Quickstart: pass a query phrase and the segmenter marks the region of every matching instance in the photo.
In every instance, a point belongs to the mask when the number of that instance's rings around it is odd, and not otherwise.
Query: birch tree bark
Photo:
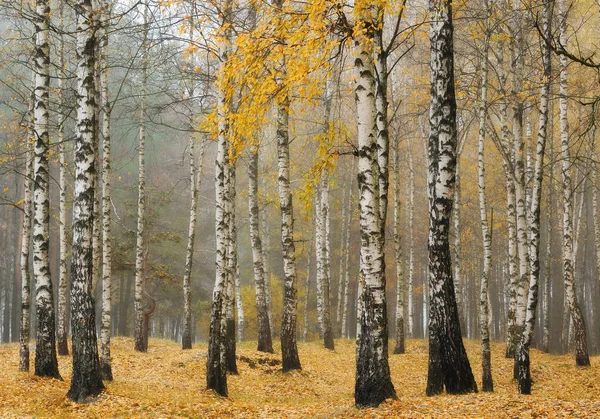
[[[560,81],[559,86],[560,129],[562,164],[563,196],[564,205],[563,220],[563,271],[566,296],[574,327],[576,366],[590,366],[587,344],[587,333],[584,318],[580,308],[575,290],[574,278],[573,223],[573,198],[574,194],[571,176],[571,164],[569,136],[567,92],[568,77],[567,72],[567,57],[563,54],[559,54]],[[558,4],[559,12],[559,33],[561,45],[566,45],[567,41],[566,32],[566,23],[568,8],[565,0],[559,0]]]
[[[317,257],[321,262],[316,264],[318,268],[317,275],[317,290],[319,298],[317,300],[319,310],[321,314],[321,330],[325,348],[332,350],[334,349],[333,333],[331,317],[330,284],[330,266],[329,249],[330,245],[329,234],[329,199],[328,194],[329,190],[328,179],[328,174],[323,171],[321,175],[320,187],[316,193],[320,195],[317,201],[317,206],[316,211],[318,211],[317,220]]]
[[[66,190],[67,163],[66,158],[64,131],[64,126],[66,122],[64,104],[64,82],[65,74],[64,51],[64,36],[62,32],[59,35],[58,55],[57,59],[58,75],[58,124],[57,131],[59,162],[59,265],[58,291],[57,302],[57,349],[59,355],[69,355],[67,339],[67,307],[66,303],[67,299],[67,240],[66,227],[67,223]],[[59,8],[59,25],[62,30],[64,27],[64,4],[60,1]]]
[[[350,268],[350,242],[351,226],[353,210],[353,204],[352,193],[354,186],[354,176],[352,176],[349,191],[347,217],[345,231],[346,229],[346,234],[344,270],[344,291],[342,311],[341,332],[343,338],[349,338],[348,327],[347,329],[348,307],[349,290]],[[352,166],[352,172],[356,171],[354,163]]]
[[[374,40],[375,32],[379,26],[378,9],[369,1],[355,3],[355,34],[354,41],[356,82],[354,91],[357,109],[359,206],[361,239],[360,256],[359,293],[358,297],[359,305],[358,317],[360,329],[357,338],[357,353],[355,392],[355,404],[360,407],[377,406],[387,398],[396,398],[396,393],[391,380],[388,359],[388,336],[385,288],[386,280],[385,276],[384,243],[380,204],[382,196],[379,190],[380,182],[380,150],[377,143],[377,117],[374,54]]]
[[[100,94],[102,114],[101,127],[103,142],[102,177],[102,246],[103,250],[102,257],[102,308],[100,338],[101,342],[100,369],[102,379],[109,381],[113,379],[111,363],[111,354],[110,350],[112,313],[112,260],[111,205],[111,144],[110,121],[112,108],[109,101],[108,78],[108,49],[109,43],[108,26],[112,13],[112,4],[110,0],[105,0],[101,3],[99,33],[100,47],[99,65],[100,75]]]
[[[395,255],[396,277],[396,342],[394,350],[394,354],[405,354],[404,312],[404,304],[405,282],[403,268],[400,219],[401,205],[400,195],[399,156],[399,139],[396,135],[392,149],[392,153],[394,180],[393,188],[394,198],[394,237]]]
[[[342,307],[344,296],[345,283],[344,282],[344,260],[347,249],[345,245],[348,232],[346,228],[346,220],[347,214],[350,210],[349,205],[350,200],[348,198],[348,190],[344,189],[342,198],[341,209],[341,229],[339,251],[338,283],[336,314],[336,334],[338,337],[342,336],[342,329],[341,325],[342,319]]]
[[[294,223],[292,195],[290,185],[289,121],[290,98],[286,87],[283,87],[276,99],[277,116],[276,121],[276,131],[278,162],[278,187],[281,217],[281,229],[284,279],[284,295],[281,334],[282,362],[283,372],[301,368],[297,347],[296,338],[297,304],[297,280],[294,236]],[[277,81],[281,85],[282,80],[286,78],[287,71],[285,57],[281,57],[280,66],[280,74]],[[274,0],[278,20],[284,19],[282,10],[285,0]]]
[[[228,124],[227,115],[229,111],[229,104],[225,89],[229,81],[225,75],[221,85],[217,90],[217,110],[218,126],[217,153],[215,165],[215,190],[216,200],[215,219],[216,241],[216,277],[213,291],[209,335],[207,367],[207,388],[214,390],[223,397],[228,395],[227,383],[226,336],[227,329],[226,314],[226,290],[228,278],[228,255],[230,243],[230,203],[228,165],[229,167],[229,150],[230,146],[228,136],[230,128]],[[231,8],[231,0],[226,0],[223,5],[221,20],[221,28],[223,32],[218,41],[220,63],[222,72],[230,52],[230,44],[231,30],[230,26]]]
[[[138,143],[138,210],[136,240],[135,285],[135,298],[134,296],[135,316],[134,349],[140,352],[147,352],[147,331],[144,325],[144,306],[142,301],[145,278],[145,271],[144,267],[147,245],[145,235],[146,216],[145,173],[146,107],[148,60],[148,10],[146,6],[142,6],[144,9],[144,19],[143,40],[141,48],[142,54],[142,75],[140,97],[140,113]]]
[[[481,339],[482,359],[482,391],[487,392],[493,391],[493,380],[491,366],[490,335],[489,328],[490,312],[488,286],[490,276],[492,257],[492,248],[490,228],[487,217],[487,202],[485,180],[485,163],[484,158],[487,111],[488,65],[488,53],[490,38],[489,28],[491,9],[486,0],[486,20],[484,24],[485,33],[484,37],[483,54],[481,61],[481,94],[479,107],[478,156],[478,190],[483,246],[483,270],[480,281],[479,322]]]
[[[252,245],[253,267],[255,286],[257,318],[257,335],[258,345],[257,350],[263,352],[273,353],[272,339],[269,313],[267,303],[265,278],[266,274],[264,269],[262,241],[260,237],[259,220],[258,193],[258,173],[259,147],[257,143],[250,149],[248,166],[249,204],[249,222],[251,245]]]
[[[445,389],[450,394],[468,393],[478,389],[463,345],[453,283],[449,241],[449,228],[454,195],[457,139],[456,120],[456,102],[454,88],[454,65],[452,4],[447,0],[439,2],[430,1],[429,5],[432,19],[429,33],[431,45],[431,79],[430,128],[428,151],[429,241],[429,358],[428,379],[426,392],[428,396],[439,394]]]
[[[226,329],[226,333],[225,337],[226,341],[226,356],[227,372],[237,374],[236,353],[236,335],[235,312],[235,276],[237,264],[237,235],[235,215],[236,181],[236,163],[230,158],[226,176],[228,198],[227,199],[229,218],[228,231],[227,267],[225,305]]]
[[[99,394],[104,388],[101,377],[96,334],[94,300],[92,296],[92,258],[94,189],[96,173],[95,161],[96,157],[94,135],[96,96],[93,76],[96,48],[96,29],[94,19],[95,11],[90,0],[79,0],[76,6],[77,18],[77,124],[75,148],[75,181],[73,205],[73,242],[71,268],[71,320],[73,363],[71,385],[67,395],[68,400],[83,402],[86,398]]]
[[[183,290],[184,310],[183,317],[182,350],[192,349],[192,328],[191,295],[191,283],[197,216],[197,210],[201,179],[205,148],[205,140],[201,141],[198,161],[196,161],[196,148],[194,110],[194,100],[195,90],[193,80],[189,80],[190,85],[187,93],[190,103],[188,118],[189,131],[188,144],[188,154],[190,170],[190,192],[191,198],[188,229],[188,237],[186,249],[186,259],[182,286]],[[193,43],[193,24],[190,21],[189,39]]]
[[[408,282],[407,286],[408,326],[408,337],[414,337],[414,306],[413,301],[414,255],[414,213],[415,179],[412,149],[412,143],[408,137],[407,142],[409,176],[408,187],[408,196],[409,200],[408,207],[408,223],[409,245]]]
[[[21,292],[20,339],[19,364],[19,371],[28,372],[30,367],[30,352],[29,348],[30,334],[30,319],[31,315],[30,304],[31,300],[30,291],[31,278],[30,271],[30,251],[32,224],[32,191],[33,187],[32,180],[34,176],[33,165],[33,142],[35,138],[35,133],[33,129],[34,118],[33,117],[33,109],[35,100],[33,88],[32,89],[28,112],[28,124],[26,146],[26,160],[24,186],[23,218],[21,247],[20,252]],[[32,78],[35,80],[35,73]]]
[[[531,196],[530,221],[530,242],[529,246],[530,266],[530,273],[526,319],[522,335],[519,342],[518,352],[515,358],[515,369],[517,373],[519,392],[523,394],[531,394],[531,382],[529,350],[532,341],[537,312],[538,293],[540,270],[539,254],[540,240],[540,223],[541,191],[543,179],[543,172],[544,156],[547,136],[548,108],[548,102],[551,79],[551,47],[549,43],[551,38],[551,26],[553,0],[545,0],[544,5],[544,10],[542,23],[545,40],[542,41],[542,53],[544,82],[540,94],[538,131],[536,149],[536,158],[533,176],[533,184]]]
[[[49,36],[50,6],[48,0],[36,0],[36,8],[33,22],[35,27],[35,54],[34,58],[35,72],[34,97],[34,146],[33,221],[33,272],[36,289],[35,299],[36,303],[36,319],[37,323],[36,342],[35,375],[60,378],[57,360],[55,336],[55,321],[53,297],[53,287],[50,275],[49,256],[49,224],[50,220],[49,209],[49,134],[48,130],[49,116],[49,86],[50,82],[49,71],[50,59]]]

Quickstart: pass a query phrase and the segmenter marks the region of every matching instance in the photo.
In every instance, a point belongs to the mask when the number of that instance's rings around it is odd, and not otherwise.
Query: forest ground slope
[[[353,400],[355,358],[354,341],[336,340],[336,352],[326,351],[319,342],[298,343],[303,370],[283,375],[280,370],[280,356],[254,352],[255,342],[245,342],[238,346],[238,376],[230,376],[228,382],[230,398],[223,399],[206,390],[205,375],[206,345],[195,345],[193,350],[184,351],[174,342],[150,339],[148,354],[136,353],[130,338],[113,338],[112,348],[114,381],[106,384],[107,390],[90,403],[78,405],[65,400],[71,373],[71,357],[59,356],[59,365],[64,381],[37,378],[30,374],[18,372],[18,344],[0,345],[0,418],[23,417],[89,418],[134,417],[153,418],[208,417],[315,418],[342,417],[371,418],[380,417],[435,418],[482,417],[487,418],[600,417],[600,356],[592,357],[590,368],[575,368],[573,354],[561,356],[545,354],[532,349],[533,396],[517,395],[516,383],[511,380],[513,362],[504,358],[504,344],[492,344],[492,366],[496,392],[453,396],[425,397],[427,370],[427,340],[408,340],[406,355],[390,355],[391,377],[400,399],[386,402],[376,409],[356,410]],[[479,386],[481,374],[480,344],[475,341],[465,341],[466,346]]]

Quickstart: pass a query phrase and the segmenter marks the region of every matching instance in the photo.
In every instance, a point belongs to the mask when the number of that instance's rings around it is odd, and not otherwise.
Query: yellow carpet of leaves
[[[558,356],[532,351],[532,372],[535,382],[532,396],[518,396],[515,382],[511,381],[512,362],[503,357],[504,345],[494,343],[492,357],[495,393],[429,397],[424,396],[427,372],[427,342],[423,340],[409,340],[405,355],[390,355],[392,377],[399,399],[383,403],[379,408],[358,410],[353,405],[355,354],[353,341],[336,340],[336,352],[326,351],[318,342],[298,343],[303,370],[282,375],[279,365],[272,365],[280,356],[255,352],[253,342],[245,342],[238,347],[238,355],[244,359],[238,361],[239,375],[229,377],[229,399],[221,398],[205,389],[206,345],[196,345],[192,351],[182,351],[179,345],[170,341],[151,340],[149,353],[134,353],[131,338],[114,338],[112,352],[115,381],[108,383],[106,391],[90,403],[78,405],[66,400],[71,370],[71,357],[59,357],[60,369],[64,381],[37,378],[31,373],[18,373],[18,346],[14,344],[0,345],[0,418],[27,417],[84,418],[233,418],[327,418],[331,417],[374,418],[404,417],[409,418],[455,418],[464,417],[497,418],[600,417],[600,357],[592,357],[590,368],[576,368],[573,355]],[[479,343],[475,341],[466,341],[467,349],[478,383],[481,375]]]

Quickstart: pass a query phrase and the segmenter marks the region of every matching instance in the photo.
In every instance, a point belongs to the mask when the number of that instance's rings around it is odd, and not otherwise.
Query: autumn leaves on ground
[[[238,376],[231,376],[228,383],[230,395],[226,400],[206,390],[205,377],[206,345],[197,345],[190,351],[182,351],[179,345],[171,341],[151,340],[148,353],[134,353],[131,338],[114,338],[113,343],[113,369],[115,381],[107,384],[107,390],[91,403],[81,405],[68,402],[65,395],[69,387],[68,381],[44,379],[18,372],[18,346],[13,344],[0,345],[0,417],[98,417],[157,417],[261,417],[265,418],[294,417],[300,418],[325,417],[434,417],[532,418],[537,417],[600,417],[600,357],[592,357],[592,368],[576,368],[572,354],[561,356],[544,354],[532,349],[532,372],[535,382],[532,396],[520,396],[512,379],[512,361],[504,358],[502,344],[492,345],[492,358],[495,392],[453,396],[425,397],[427,370],[427,342],[423,340],[408,340],[406,355],[390,355],[391,376],[400,399],[383,403],[379,408],[361,410],[355,409],[353,396],[355,353],[354,341],[336,340],[336,351],[326,351],[319,342],[298,343],[303,370],[286,374],[280,373],[280,354],[271,355],[255,352],[255,342],[245,342],[238,348]],[[476,378],[481,376],[479,342],[465,341]],[[71,357],[58,357],[63,378],[71,376]]]

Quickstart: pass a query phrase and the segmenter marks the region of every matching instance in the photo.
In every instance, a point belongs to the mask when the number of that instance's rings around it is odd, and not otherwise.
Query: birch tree
[[[399,140],[396,135],[392,150],[393,169],[394,177],[393,191],[394,195],[394,222],[393,222],[396,274],[396,342],[394,350],[394,354],[401,354],[405,353],[404,314],[405,308],[404,304],[405,282],[403,268],[400,219],[401,205],[400,197],[399,154]]]
[[[95,78],[93,77],[96,51],[96,24],[94,20],[95,12],[91,0],[79,0],[76,5],[77,21],[77,114],[75,150],[75,181],[73,205],[73,240],[71,270],[71,319],[73,363],[71,383],[67,398],[72,401],[83,402],[89,397],[99,394],[104,388],[101,377],[96,334],[94,303],[92,295],[92,259],[94,188],[96,175],[94,129],[96,111]]]
[[[147,252],[147,246],[145,234],[146,222],[146,202],[145,185],[146,181],[145,168],[146,115],[147,99],[148,57],[148,7],[143,2],[140,6],[144,8],[143,15],[143,38],[141,47],[142,59],[142,73],[140,97],[140,107],[138,141],[138,210],[137,219],[136,242],[135,283],[135,295],[134,299],[135,313],[134,350],[141,352],[147,352],[147,329],[145,326],[144,306],[142,301],[145,278],[145,256]]]
[[[492,254],[491,232],[487,217],[487,199],[486,195],[484,154],[487,111],[488,67],[488,53],[490,38],[489,27],[491,10],[487,0],[485,6],[486,19],[483,25],[484,34],[481,64],[481,93],[479,106],[478,157],[478,190],[484,255],[483,256],[483,270],[480,283],[480,300],[479,321],[481,338],[482,358],[482,391],[493,391],[493,380],[491,366],[490,335],[489,328],[490,312],[488,288],[491,268]]]
[[[385,289],[385,269],[384,240],[380,204],[380,175],[379,150],[377,140],[377,117],[374,57],[374,38],[376,29],[380,26],[379,11],[371,1],[356,2],[354,9],[354,44],[356,84],[354,90],[357,109],[359,204],[361,237],[360,254],[359,293],[358,297],[359,303],[358,317],[360,332],[357,337],[357,355],[355,393],[355,402],[358,407],[378,406],[384,399],[397,397],[390,376],[388,357],[388,336]]]
[[[64,94],[65,90],[64,81],[65,77],[64,46],[65,44],[63,31],[64,27],[64,4],[60,1],[59,8],[59,23],[60,27],[57,63],[58,71],[58,121],[57,133],[59,160],[59,259],[59,269],[57,305],[57,347],[59,355],[69,355],[67,339],[67,307],[66,303],[67,299],[67,240],[66,227],[67,223],[66,190],[67,166],[64,131],[65,127],[66,119],[64,112]]]
[[[216,276],[212,299],[208,349],[207,370],[207,388],[215,391],[222,396],[228,396],[227,381],[226,340],[227,325],[226,318],[226,289],[228,278],[228,258],[230,235],[230,205],[228,201],[230,197],[229,190],[229,143],[228,136],[230,128],[226,117],[229,110],[229,104],[226,92],[229,81],[223,69],[230,53],[231,31],[230,22],[232,5],[230,0],[225,0],[220,15],[222,33],[218,38],[218,56],[220,63],[221,79],[217,91],[217,118],[218,124],[217,153],[215,165],[215,193],[216,198],[215,219],[216,241]]]
[[[531,394],[531,382],[529,350],[533,337],[533,333],[536,321],[540,270],[539,252],[540,244],[540,215],[544,157],[547,135],[548,111],[548,104],[551,81],[551,53],[549,41],[551,34],[551,24],[554,0],[545,0],[542,21],[544,38],[542,42],[542,52],[544,84],[542,86],[540,94],[538,130],[536,148],[536,157],[531,198],[530,218],[529,251],[530,260],[528,296],[526,319],[515,360],[515,369],[517,373],[519,392],[525,394]]]
[[[35,375],[60,378],[57,359],[55,335],[55,321],[53,297],[53,287],[50,275],[49,256],[49,224],[50,220],[49,207],[49,134],[48,130],[49,116],[49,88],[50,80],[49,73],[50,59],[49,36],[50,6],[48,0],[36,0],[36,6],[34,18],[35,36],[35,47],[34,64],[35,72],[33,117],[34,123],[34,141],[33,226],[33,273],[36,289],[35,293],[37,330],[36,337]]]
[[[444,386],[449,394],[467,393],[478,390],[476,385],[462,340],[453,282],[449,242],[449,228],[454,195],[457,142],[456,117],[456,103],[454,85],[454,63],[452,5],[449,1],[431,2],[429,4],[431,15],[431,23],[429,35],[431,46],[431,72],[430,133],[428,143],[428,157],[429,237],[428,241],[429,257],[429,352],[428,378],[426,392],[428,396],[442,393]]]
[[[263,248],[260,236],[258,196],[258,174],[259,144],[254,144],[251,148],[249,153],[248,172],[248,182],[249,192],[248,196],[249,210],[249,223],[253,262],[253,269],[255,285],[256,306],[257,316],[257,351],[273,353],[270,321],[267,303],[266,289],[266,274],[263,259]]]
[[[21,247],[20,252],[21,293],[20,339],[19,362],[19,371],[28,372],[30,367],[30,352],[29,348],[30,334],[30,319],[31,315],[30,304],[31,300],[30,289],[31,280],[30,267],[30,252],[32,221],[32,192],[33,186],[32,182],[34,174],[33,167],[33,142],[35,137],[33,116],[34,96],[34,91],[32,88],[28,112],[28,121],[26,147],[26,157],[24,187],[23,216]],[[35,72],[33,78],[35,82]]]
[[[576,366],[590,366],[587,344],[587,334],[583,314],[580,308],[575,290],[573,236],[573,202],[574,193],[571,176],[571,167],[572,163],[570,153],[568,115],[567,90],[568,75],[567,70],[567,57],[561,52],[559,59],[560,78],[559,83],[560,134],[561,142],[563,204],[564,202],[563,223],[563,273],[565,284],[565,292],[575,331],[575,344]],[[567,44],[566,24],[568,8],[565,0],[560,0],[558,4],[559,14],[558,18],[560,42],[563,46]]]
[[[112,1],[104,0],[101,5],[99,28],[99,68],[100,74],[99,83],[102,117],[100,122],[103,141],[102,168],[102,249],[102,309],[100,334],[101,346],[101,355],[100,359],[101,375],[103,380],[111,381],[113,377],[112,373],[110,344],[111,338],[112,296],[112,262],[111,199],[111,135],[110,131],[111,105],[109,101],[108,80],[108,51],[109,41],[108,26],[112,13]]]

